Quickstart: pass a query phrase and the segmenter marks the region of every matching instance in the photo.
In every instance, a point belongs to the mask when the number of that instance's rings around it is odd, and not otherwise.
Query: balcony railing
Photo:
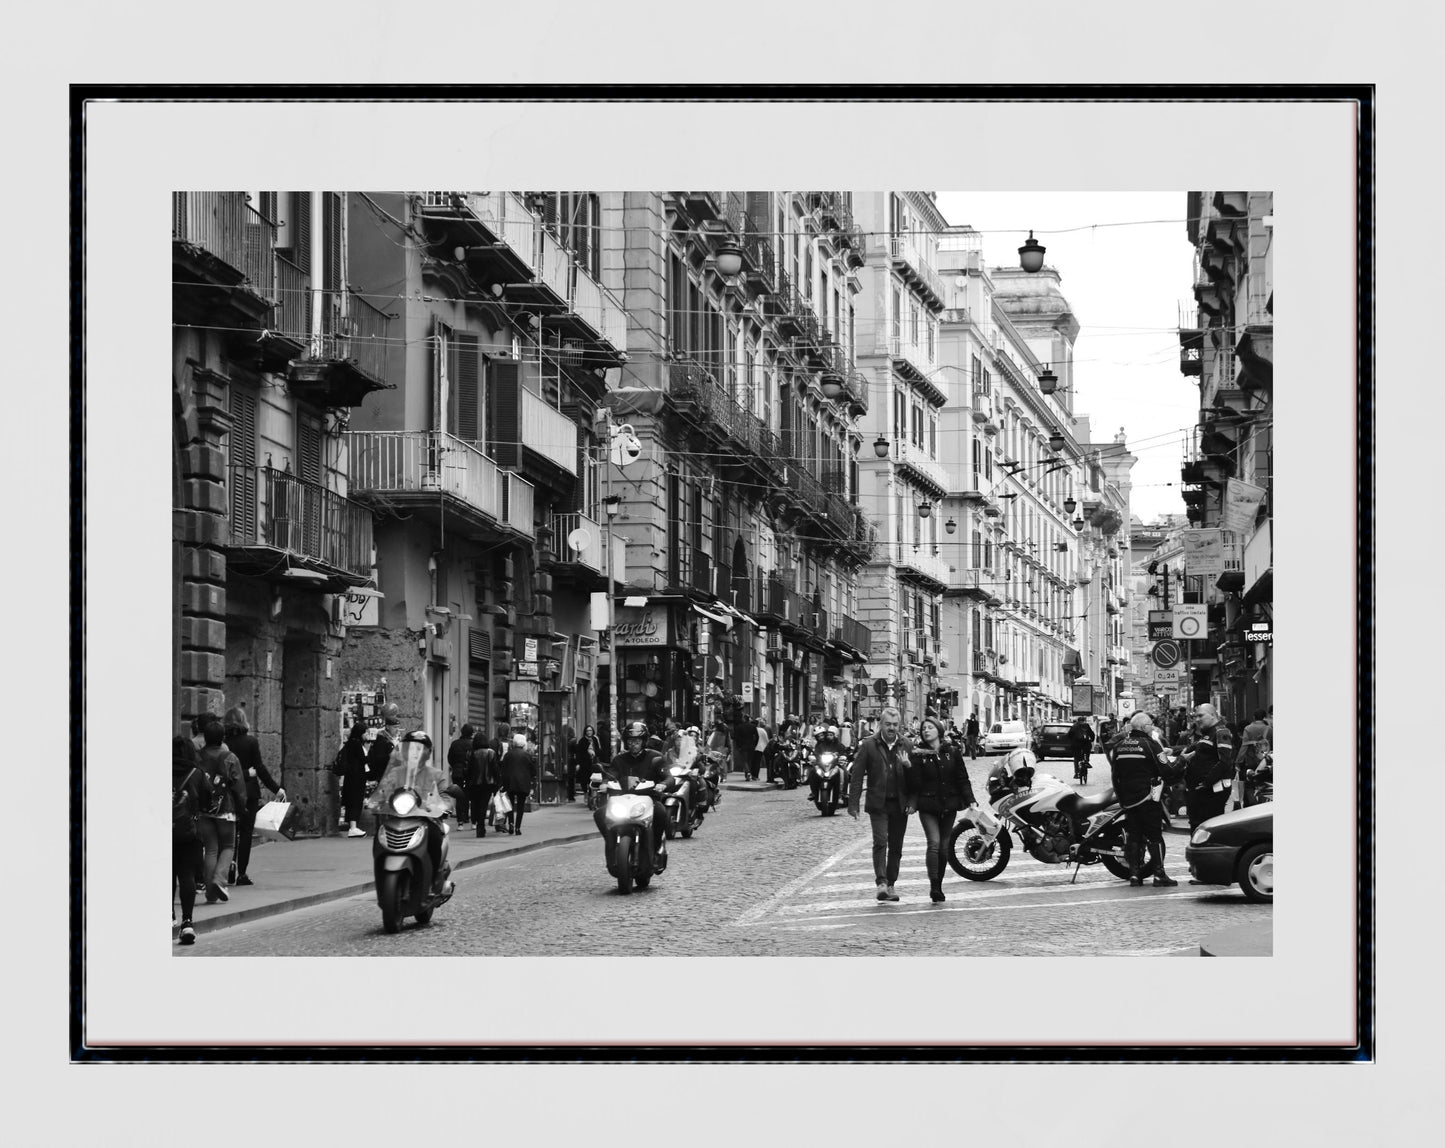
[[[578,444],[578,426],[571,419],[549,406],[541,397],[523,388],[521,408],[522,443],[529,449],[543,456],[567,473],[573,475],[577,474]]]
[[[924,260],[920,246],[909,234],[896,234],[891,237],[890,252],[892,259],[906,274],[910,274],[919,287],[931,295],[936,305],[940,307],[947,301],[941,280],[933,268]]]
[[[374,378],[384,381],[390,317],[353,290],[347,289],[344,296],[331,292],[324,293],[323,302],[328,318],[327,329],[322,333],[315,357],[328,360],[354,360],[359,368]]]
[[[541,229],[539,221],[518,195],[508,191],[473,191],[459,193],[462,203],[496,238],[505,243],[516,257],[526,264],[534,276],[540,276],[539,258],[541,249],[537,234]]]
[[[245,275],[247,264],[248,215],[255,216],[248,206],[245,192],[177,192],[172,195],[173,215],[173,238],[199,248],[231,267],[240,275]]]
[[[572,297],[571,281],[573,264],[571,254],[546,227],[536,227],[535,231],[537,250],[534,263],[539,281],[564,302],[570,301]]]
[[[312,327],[312,295],[310,274],[278,253],[275,257],[276,281],[275,294],[277,306],[274,316],[275,332],[303,346],[309,345]]]
[[[704,596],[716,596],[712,557],[698,547],[678,542],[671,545],[669,550],[668,583],[670,587]]]
[[[925,577],[942,586],[950,585],[947,563],[931,552],[933,547],[928,543],[895,543],[891,544],[891,557],[893,564],[903,571],[910,571]]]
[[[846,615],[837,615],[832,639],[850,647],[866,657],[871,656],[872,633],[869,627]]]
[[[575,267],[571,297],[572,308],[581,319],[618,351],[626,350],[626,314],[613,294],[600,285],[581,265]]]
[[[908,468],[926,484],[932,486],[940,496],[948,493],[950,484],[947,469],[941,464],[928,456],[926,451],[908,439],[894,439],[892,455],[894,462],[900,466]]]
[[[937,391],[942,401],[937,405],[945,405],[948,399],[948,387],[947,380],[934,374],[936,367],[935,355],[929,353],[925,344],[906,336],[893,336],[890,341],[890,355],[894,360],[902,363],[919,380],[925,382]]]
[[[500,476],[502,499],[501,522],[529,538],[535,537],[534,508],[534,485],[512,472],[502,469]]]
[[[600,574],[604,573],[604,554],[601,529],[598,523],[585,514],[574,512],[562,514],[553,514],[550,523],[553,534],[553,548],[560,561],[584,566]],[[580,549],[573,549],[570,542],[574,535],[583,543]]]
[[[373,518],[370,510],[321,485],[269,467],[231,463],[228,476],[230,499],[230,546],[235,547],[269,547],[314,560],[350,574],[364,576],[370,573],[373,543]]]
[[[356,496],[369,492],[384,494],[434,492],[452,495],[469,507],[498,522],[502,521],[503,503],[501,473],[495,462],[472,445],[445,432],[433,431],[348,432],[350,486]]]

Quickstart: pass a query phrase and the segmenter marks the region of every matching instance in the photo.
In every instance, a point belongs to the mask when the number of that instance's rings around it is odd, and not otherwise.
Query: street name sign
[[[1207,629],[1207,605],[1200,603],[1185,604],[1181,603],[1173,606],[1173,630],[1172,637],[1190,640],[1204,639]]]

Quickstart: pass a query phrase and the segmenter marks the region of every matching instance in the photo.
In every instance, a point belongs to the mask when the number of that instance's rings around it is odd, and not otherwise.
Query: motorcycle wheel
[[[406,898],[409,875],[402,871],[390,871],[383,874],[378,889],[378,898],[381,908],[384,933],[394,934],[399,931],[403,918],[402,907]]]
[[[636,888],[640,890],[648,888],[653,874],[639,874],[634,878]]]
[[[681,836],[685,839],[690,839],[695,827],[695,823],[690,817],[687,822],[680,827]],[[669,832],[669,837],[672,835]]]
[[[428,908],[419,911],[415,914],[415,918],[419,925],[428,925],[432,919],[435,908]]]
[[[834,815],[836,811],[836,804],[831,800],[825,800],[820,803],[819,809],[822,816],[829,817]]]
[[[951,868],[961,876],[969,880],[980,881],[989,880],[1003,872],[1009,862],[1011,850],[1011,842],[1007,831],[1001,831],[995,839],[995,850],[991,860],[984,862],[973,862],[968,860],[966,854],[967,841],[966,835],[969,831],[979,836],[976,826],[969,822],[961,822],[951,833],[947,847],[947,859]],[[960,854],[960,839],[964,839],[965,856]]]
[[[631,893],[634,880],[633,876],[630,843],[626,837],[618,839],[615,847],[614,858],[614,867],[616,872],[619,895],[627,895]]]
[[[1129,867],[1126,863],[1117,858],[1107,855],[1101,855],[1100,859],[1108,872],[1120,880],[1128,880],[1131,875]]]

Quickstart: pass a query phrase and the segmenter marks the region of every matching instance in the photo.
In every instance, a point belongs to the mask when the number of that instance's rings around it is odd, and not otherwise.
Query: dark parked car
[[[1273,903],[1272,801],[1219,815],[1204,822],[1196,828],[1186,849],[1186,858],[1192,875],[1197,881],[1207,884],[1227,885],[1238,883],[1246,898],[1254,902]]]
[[[1031,748],[1036,758],[1042,760],[1052,756],[1073,760],[1073,752],[1069,737],[1070,724],[1044,724],[1037,728],[1032,739]]]

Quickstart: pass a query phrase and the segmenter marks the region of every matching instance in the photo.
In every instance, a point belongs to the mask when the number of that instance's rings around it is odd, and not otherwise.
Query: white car
[[[1027,748],[1029,740],[1029,734],[1024,722],[1020,721],[995,722],[981,740],[981,749],[984,754],[1002,754],[1014,749]]]

